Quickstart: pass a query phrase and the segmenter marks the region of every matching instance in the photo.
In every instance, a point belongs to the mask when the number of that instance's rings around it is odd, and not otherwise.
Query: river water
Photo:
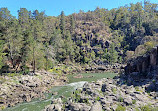
[[[74,78],[72,77],[76,75],[71,75],[68,77],[70,81],[70,83],[66,85],[62,86],[58,86],[54,87],[51,89],[50,88],[50,93],[46,94],[45,95],[47,99],[43,100],[37,99],[30,102],[26,102],[16,105],[15,107],[7,108],[4,110],[2,111],[41,111],[46,106],[50,104],[51,104],[51,102],[53,98],[57,98],[61,96],[68,97],[70,97],[73,91],[74,91],[78,88],[83,87],[83,86],[86,82],[93,81],[97,80],[98,79],[110,77],[111,78],[115,76],[117,74],[111,73],[84,73],[86,74],[82,74],[85,78],[77,79],[78,78]],[[57,92],[59,93],[55,96],[52,95],[53,92]],[[88,76],[91,76],[91,78],[86,78]]]

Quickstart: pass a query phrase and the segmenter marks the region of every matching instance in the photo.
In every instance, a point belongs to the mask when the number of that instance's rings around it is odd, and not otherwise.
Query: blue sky
[[[102,8],[112,9],[113,8],[118,8],[120,6],[125,6],[126,4],[139,2],[145,0],[0,0],[0,7],[6,7],[10,10],[12,15],[15,16],[17,16],[17,10],[19,10],[21,8],[27,8],[27,9],[32,11],[37,9],[37,10],[41,11],[45,11],[46,15],[51,16],[58,16],[61,12],[63,10],[67,16],[68,15],[71,14],[75,12],[79,12],[80,9],[85,11],[85,12],[89,10],[93,10],[98,6]],[[158,0],[150,0],[152,4],[153,3],[158,3]]]

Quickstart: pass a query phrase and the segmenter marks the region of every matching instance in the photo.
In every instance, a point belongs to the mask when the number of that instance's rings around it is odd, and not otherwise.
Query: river
[[[83,75],[83,78],[72,78],[78,74],[72,75],[70,75],[68,76],[69,80],[69,84],[63,86],[59,86],[53,87],[54,88],[50,89],[50,93],[46,94],[45,95],[47,99],[43,100],[37,99],[30,102],[26,102],[16,105],[15,107],[7,108],[4,110],[2,111],[41,111],[46,106],[50,104],[51,104],[51,102],[53,98],[57,98],[61,96],[68,97],[70,97],[73,91],[76,91],[74,90],[81,87],[86,83],[84,82],[96,81],[98,79],[105,78],[109,77],[110,78],[114,77],[116,74],[112,73],[86,73],[81,75]],[[53,92],[57,92],[59,93],[55,96],[52,95]]]

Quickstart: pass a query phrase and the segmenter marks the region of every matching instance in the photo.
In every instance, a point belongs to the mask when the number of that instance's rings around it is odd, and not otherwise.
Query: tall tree
[[[64,11],[62,11],[60,17],[60,29],[63,36],[64,38],[65,36],[65,16]]]
[[[73,16],[72,14],[70,19],[71,27],[71,32],[72,34],[75,28],[75,21]]]

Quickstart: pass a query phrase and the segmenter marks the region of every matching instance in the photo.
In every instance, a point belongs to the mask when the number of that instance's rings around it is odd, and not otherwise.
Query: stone
[[[105,92],[107,87],[107,85],[105,84],[103,84],[101,90],[103,92]]]
[[[54,111],[61,111],[62,109],[62,108],[61,104],[57,103],[59,104],[55,104],[54,107]]]
[[[62,102],[61,98],[56,98],[58,99],[53,99],[51,102],[51,104],[58,104],[56,103],[62,104]]]
[[[100,103],[98,101],[95,103],[94,104],[91,108],[90,111],[102,111],[102,107]]]
[[[56,96],[57,94],[58,96],[58,92],[53,92],[52,95]]]
[[[156,65],[157,57],[157,47],[155,47],[151,50],[150,57],[150,62],[151,66],[155,66]]]
[[[72,111],[89,111],[91,107],[87,105],[84,103],[72,103],[69,105],[69,109]]]
[[[130,96],[126,96],[128,97],[125,97],[123,102],[127,105],[132,105],[132,100]]]
[[[22,98],[23,98],[24,101],[29,102],[31,101],[30,95],[28,94],[24,94]]]

